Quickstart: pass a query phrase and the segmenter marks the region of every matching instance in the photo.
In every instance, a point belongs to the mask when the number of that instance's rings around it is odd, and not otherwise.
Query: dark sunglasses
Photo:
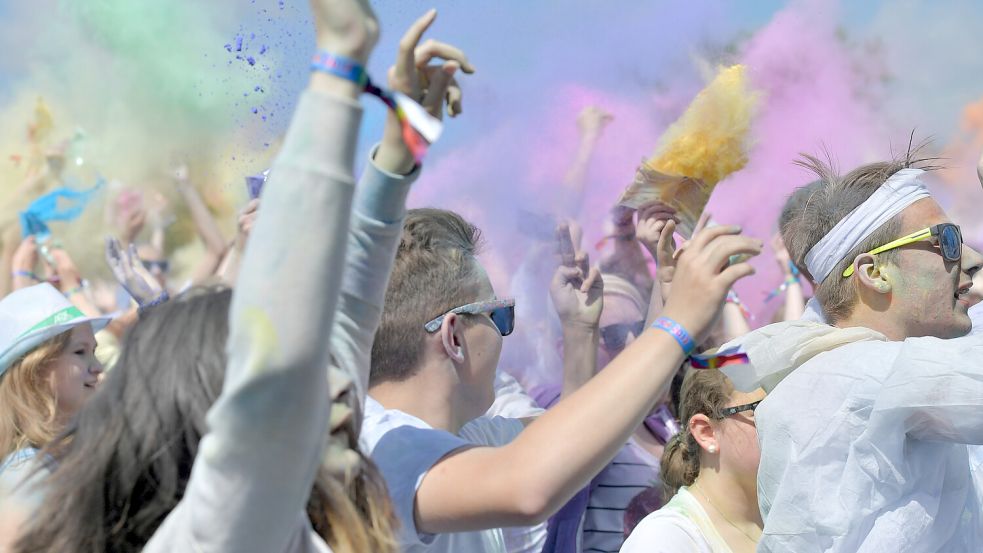
[[[963,240],[959,226],[952,223],[942,223],[915,232],[867,252],[873,255],[921,241],[929,241],[940,249],[944,260],[948,262],[957,262],[961,259]],[[843,272],[843,277],[848,277],[852,275],[854,270],[852,265]]]
[[[514,330],[515,318],[514,307],[515,299],[497,299],[468,304],[453,309],[431,320],[424,325],[426,331],[430,333],[437,331],[447,314],[487,314],[503,337],[511,334]]]
[[[629,333],[637,337],[644,331],[644,320],[640,320],[633,323],[623,323],[604,326],[599,329],[600,335],[605,348],[610,351],[615,351],[623,349],[625,347]]]
[[[161,273],[167,273],[169,269],[169,262],[166,260],[142,260],[141,262],[144,267],[147,271],[152,272],[156,269]]]
[[[761,400],[755,402],[747,404],[731,407],[725,408],[720,411],[719,420],[742,412],[750,411],[753,413],[756,408],[761,401]]]

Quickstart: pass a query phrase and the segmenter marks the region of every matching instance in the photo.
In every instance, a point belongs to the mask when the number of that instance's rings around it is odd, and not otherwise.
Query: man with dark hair
[[[387,294],[382,323],[374,343],[369,391],[361,445],[375,459],[387,482],[402,528],[399,539],[403,551],[506,551],[501,528],[539,523],[555,512],[607,464],[663,394],[679,364],[714,321],[733,282],[753,272],[746,263],[728,264],[729,257],[742,252],[758,254],[761,242],[737,235],[739,227],[714,227],[693,238],[678,260],[676,284],[660,319],[589,382],[534,421],[481,417],[494,402],[493,382],[504,339],[514,327],[514,301],[498,298],[477,257],[481,234],[455,212],[429,209],[409,212]],[[602,301],[597,270],[567,262],[559,267],[550,292],[564,328],[564,341],[578,339],[596,356],[597,324]]]
[[[966,444],[983,444],[983,339],[963,337],[971,328],[969,290],[983,257],[963,245],[961,234],[928,192],[912,154],[901,160],[862,166],[841,177],[813,157],[802,163],[816,172],[821,181],[788,216],[780,230],[794,263],[808,271],[816,283],[816,298],[828,322],[789,321],[759,329],[741,340],[753,364],[725,369],[740,390],[762,386],[769,394],[755,412],[762,453],[758,476],[758,497],[765,525],[758,551],[947,551],[980,551],[983,547],[983,526],[969,468]]]

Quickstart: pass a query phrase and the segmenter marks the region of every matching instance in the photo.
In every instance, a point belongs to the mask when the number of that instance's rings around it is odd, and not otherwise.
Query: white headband
[[[916,201],[931,196],[923,182],[917,178],[925,171],[918,169],[908,168],[900,170],[889,178],[874,194],[835,225],[805,256],[805,264],[817,283],[823,282],[840,262],[855,248],[886,222]]]

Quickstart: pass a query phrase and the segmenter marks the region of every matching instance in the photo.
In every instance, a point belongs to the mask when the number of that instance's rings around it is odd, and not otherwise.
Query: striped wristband
[[[696,345],[689,333],[677,322],[667,317],[660,317],[655,320],[651,326],[653,328],[665,331],[673,337],[679,344],[686,356],[690,356]]]

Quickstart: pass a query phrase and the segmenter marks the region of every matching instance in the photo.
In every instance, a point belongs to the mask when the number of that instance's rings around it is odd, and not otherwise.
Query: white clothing
[[[983,550],[983,526],[980,519],[981,507],[971,475],[966,444],[983,444],[983,336],[952,339],[913,338],[900,342],[865,340],[849,343],[810,357],[781,380],[755,411],[761,453],[758,477],[758,497],[765,525],[758,551],[775,552],[976,552]],[[810,349],[808,333],[792,324],[770,340],[788,343],[784,346],[768,345],[774,363],[791,368],[795,352]],[[755,347],[746,350],[756,364]],[[790,356],[783,359],[775,352],[785,352]]]
[[[620,553],[732,553],[731,549],[719,534],[702,506],[684,485],[670,501],[660,509],[646,516],[636,527],[620,549]]]
[[[520,421],[499,417],[479,417],[463,427],[458,435],[433,428],[419,418],[398,410],[385,408],[369,396],[366,401],[360,441],[360,446],[376,463],[386,482],[400,526],[397,538],[401,551],[409,553],[430,552],[505,553],[507,549],[502,529],[442,534],[428,534],[417,531],[413,514],[416,493],[428,471],[445,456],[460,449],[476,446],[497,446],[509,443],[524,429]]]
[[[486,413],[485,417],[502,417],[514,419],[521,419],[537,417],[545,412],[525,391],[519,382],[510,374],[501,370],[496,370],[495,386],[495,399],[493,405]],[[532,526],[507,527],[502,529],[508,553],[540,553],[545,545],[549,533],[546,522]]]

